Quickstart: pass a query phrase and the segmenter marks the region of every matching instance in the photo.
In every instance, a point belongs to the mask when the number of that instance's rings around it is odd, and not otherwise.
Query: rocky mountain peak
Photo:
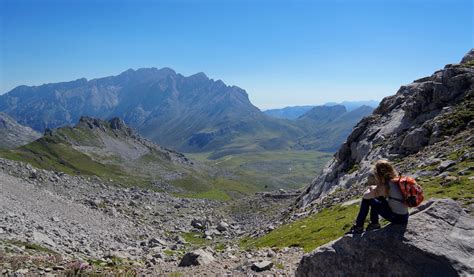
[[[126,130],[128,127],[123,120],[118,117],[115,117],[109,120],[110,127],[114,130]]]
[[[123,135],[130,136],[135,134],[134,130],[127,126],[123,120],[117,117],[115,117],[107,121],[96,118],[86,116],[82,116],[79,121],[79,123],[75,126],[80,128],[82,127],[86,127],[93,130],[99,130],[105,133],[107,130],[111,130],[115,132],[122,133]]]
[[[362,185],[374,161],[383,158],[391,160],[400,160],[408,155],[419,152],[425,147],[444,140],[446,137],[472,128],[474,124],[472,112],[474,108],[473,98],[474,94],[474,66],[469,64],[458,64],[456,65],[449,65],[427,77],[419,79],[410,84],[401,87],[396,94],[385,98],[375,110],[372,115],[363,119],[356,125],[346,141],[327,165],[321,174],[317,176],[298,201],[298,205],[302,207],[340,187],[345,188]]]
[[[462,59],[460,63],[463,64],[464,64],[474,61],[474,48],[472,49],[467,53],[466,54]]]

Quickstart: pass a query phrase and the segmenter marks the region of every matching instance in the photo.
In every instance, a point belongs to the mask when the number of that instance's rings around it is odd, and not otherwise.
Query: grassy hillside
[[[112,182],[124,186],[136,186],[159,190],[164,190],[182,197],[204,198],[220,200],[228,200],[241,197],[259,191],[280,188],[300,188],[307,184],[331,156],[327,153],[296,151],[260,151],[249,153],[232,154],[221,158],[211,159],[215,153],[189,154],[196,162],[192,162],[184,155],[160,147],[138,136],[121,121],[108,122],[85,117],[74,127],[64,127],[49,132],[40,139],[19,148],[1,151],[0,156],[10,159],[29,163],[38,168],[63,172],[73,175],[97,176],[108,182]]]
[[[275,247],[280,248],[293,246],[303,248],[305,252],[310,252],[318,247],[343,235],[350,227],[354,221],[359,209],[359,205],[356,204],[348,206],[337,206],[326,209],[318,213],[306,218],[298,220],[292,223],[283,225],[263,236],[255,239],[246,238],[241,241],[241,247],[248,248]],[[459,172],[467,168],[474,168],[474,162],[471,160],[466,160],[453,167],[449,174],[453,178],[430,177],[417,179],[424,189],[424,194],[426,199],[437,198],[451,198],[460,202],[467,206],[474,204],[474,189],[473,180],[469,179],[474,176],[474,171],[471,170],[460,176]]]
[[[115,128],[111,127],[113,123],[92,119],[83,119],[77,126],[60,128],[50,132],[36,141],[12,150],[0,150],[0,156],[5,158],[29,163],[38,168],[62,172],[73,175],[97,176],[108,182],[124,186],[135,186],[158,190],[164,190],[182,196],[226,200],[255,192],[258,188],[236,181],[228,180],[216,175],[209,167],[194,163],[181,154],[162,148],[139,137],[125,126]]]

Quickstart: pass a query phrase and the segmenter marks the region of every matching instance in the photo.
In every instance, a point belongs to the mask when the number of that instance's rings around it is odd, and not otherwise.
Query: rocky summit
[[[430,76],[419,79],[408,85],[402,86],[395,95],[386,97],[374,111],[372,115],[361,120],[354,128],[345,142],[325,168],[321,174],[317,176],[298,201],[298,206],[303,207],[317,199],[339,188],[355,187],[363,183],[374,161],[383,158],[395,161],[402,161],[405,157],[420,152],[429,146],[443,141],[453,135],[466,131],[467,139],[471,137],[474,124],[474,70],[472,51],[463,58],[462,63],[446,65],[444,69],[437,71]],[[419,166],[423,161],[419,159],[418,164],[412,164],[407,168],[412,174],[414,168]]]
[[[367,232],[362,235],[347,235],[337,240],[320,247],[312,253],[304,256],[297,269],[296,276],[453,276],[470,276],[474,274],[474,267],[472,253],[474,249],[474,241],[470,238],[474,237],[474,218],[465,212],[459,204],[450,199],[430,200],[411,212],[408,225],[391,225],[379,230]]]

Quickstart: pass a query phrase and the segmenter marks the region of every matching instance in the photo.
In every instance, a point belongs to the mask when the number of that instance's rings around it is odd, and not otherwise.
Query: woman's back
[[[391,181],[389,183],[389,194],[388,203],[390,208],[393,212],[397,214],[404,215],[408,213],[408,208],[403,202],[403,196],[398,185],[398,184],[395,183]]]

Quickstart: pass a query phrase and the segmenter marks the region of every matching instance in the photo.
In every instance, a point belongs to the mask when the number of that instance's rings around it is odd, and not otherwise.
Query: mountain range
[[[41,132],[48,128],[52,129],[75,124],[83,116],[105,119],[119,117],[145,137],[160,145],[182,152],[212,152],[215,158],[231,154],[264,150],[271,150],[311,148],[317,150],[328,150],[335,149],[344,141],[344,137],[357,121],[371,112],[367,109],[360,110],[352,125],[334,126],[338,121],[332,123],[334,128],[318,127],[318,121],[311,122],[314,116],[308,116],[298,122],[273,118],[263,113],[251,103],[245,90],[235,86],[229,86],[220,80],[209,79],[203,72],[186,77],[169,68],[144,68],[136,70],[128,70],[116,76],[88,80],[84,78],[69,82],[45,84],[40,86],[19,86],[0,97],[0,111],[9,115],[20,123]],[[314,134],[317,129],[320,137],[336,138],[327,145],[319,145],[318,141],[308,142],[309,138]],[[327,134],[323,132],[339,132],[343,133]]]
[[[305,105],[303,106],[290,106],[278,109],[269,109],[264,111],[264,113],[272,117],[284,119],[288,119],[293,120],[298,118],[302,116],[307,112],[318,106],[314,105]],[[373,108],[377,108],[379,101],[370,100],[368,101],[344,101],[340,103],[333,102],[329,102],[320,106],[330,106],[341,105],[345,107],[348,112],[356,109],[362,106],[368,106]]]

